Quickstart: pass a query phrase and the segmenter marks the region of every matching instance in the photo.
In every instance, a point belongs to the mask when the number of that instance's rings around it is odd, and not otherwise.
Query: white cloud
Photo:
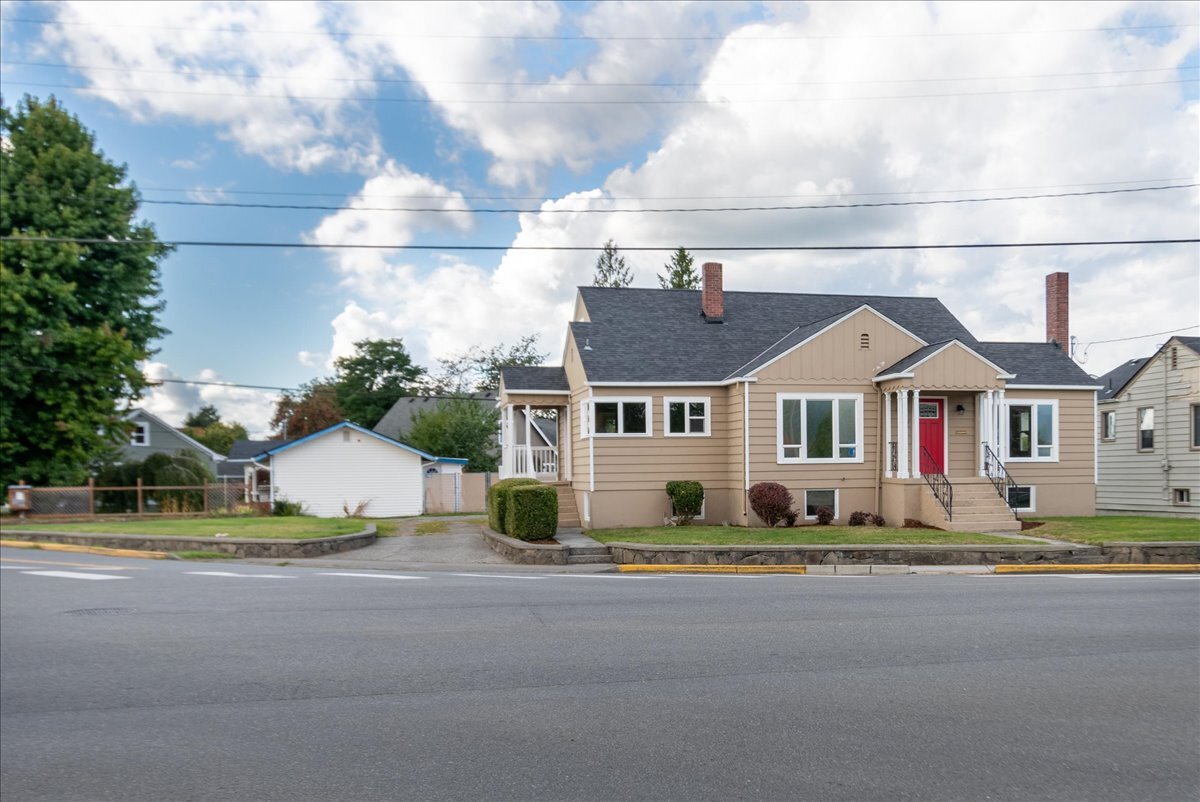
[[[215,406],[224,421],[242,423],[253,440],[269,437],[271,419],[278,393],[247,388],[213,385],[183,384],[171,382],[151,387],[137,404],[174,426],[182,426],[187,415],[207,404]],[[160,362],[148,362],[143,367],[143,372],[150,380],[175,379],[182,378],[171,370],[168,364]],[[198,380],[208,382],[222,382],[220,376],[212,369],[201,370]]]
[[[620,215],[552,214],[582,200],[601,207],[614,197],[731,197],[823,194],[1053,186],[1197,175],[1198,107],[1174,85],[1041,93],[974,95],[970,92],[1144,81],[1142,72],[1069,78],[928,82],[929,78],[1099,72],[1176,68],[1193,48],[1187,35],[1144,37],[1103,32],[989,37],[942,36],[947,32],[1069,29],[1122,25],[1133,5],[993,4],[815,4],[802,21],[774,20],[742,26],[709,57],[699,53],[709,106],[688,107],[641,163],[614,170],[599,188],[548,204],[542,213],[522,215],[513,244],[652,244],[692,246],[697,261],[725,261],[727,289],[936,295],[982,339],[1043,340],[1044,275],[1062,269],[1073,275],[1072,330],[1082,343],[1141,334],[1200,320],[1200,264],[1195,246],[858,253],[730,253],[700,250],[705,245],[1012,242],[1197,236],[1198,204],[1195,190],[1048,200],[861,210]],[[358,336],[404,336],[430,358],[536,331],[556,359],[575,284],[589,282],[595,254],[508,252],[494,271],[453,258],[425,272],[391,254],[373,253],[367,269],[354,271],[367,257],[337,257],[355,295],[335,321],[335,352]],[[1151,348],[1153,339],[1092,347],[1088,369],[1101,372]],[[627,253],[639,286],[653,286],[666,254]],[[1195,7],[1161,5],[1153,13],[1194,24]],[[505,165],[504,147],[486,143],[481,113],[464,111],[486,147]],[[961,96],[887,100],[841,100],[882,94],[956,94]],[[512,168],[522,175],[545,143],[534,135],[526,144],[530,160]],[[572,117],[561,138],[588,137],[587,123]],[[817,98],[807,102],[748,102],[782,97]],[[900,30],[930,35],[914,39],[889,36]]]

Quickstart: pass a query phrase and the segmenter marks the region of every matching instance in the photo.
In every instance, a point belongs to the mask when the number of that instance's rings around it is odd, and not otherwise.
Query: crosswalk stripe
[[[299,577],[292,575],[258,574],[253,574],[213,571],[190,571],[185,573],[192,575],[243,578],[260,578],[283,579],[294,579]]]
[[[547,577],[500,574],[476,573],[452,573],[452,576],[478,578],[524,579],[525,580],[541,580]]]
[[[428,579],[427,577],[378,573],[361,573],[339,572],[318,572],[317,575],[324,576],[355,577],[381,579],[417,580]]]
[[[128,579],[128,576],[122,576],[99,574],[95,574],[67,571],[41,570],[26,570],[21,573],[30,575],[69,579],[96,580],[105,580]]]
[[[0,558],[0,568],[19,568],[24,565],[41,565],[56,566],[68,568],[92,568],[112,571],[139,570],[147,570],[142,566],[121,566],[106,564],[71,562],[59,560],[45,560],[21,558],[6,558]]]

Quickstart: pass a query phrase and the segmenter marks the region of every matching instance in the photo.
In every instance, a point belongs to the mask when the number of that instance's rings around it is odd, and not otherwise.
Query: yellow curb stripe
[[[755,574],[806,574],[806,565],[772,565],[768,566],[750,565],[658,565],[622,564],[618,566],[618,571],[624,573],[686,573]]]
[[[1019,574],[1040,573],[1057,573],[1061,574],[1078,573],[1200,573],[1200,564],[1091,564],[1089,565],[996,565],[994,569],[996,574],[1007,573]]]
[[[8,547],[79,553],[85,553],[109,556],[148,559],[167,559],[168,552],[112,548],[43,542],[8,540],[0,540],[0,546]]]

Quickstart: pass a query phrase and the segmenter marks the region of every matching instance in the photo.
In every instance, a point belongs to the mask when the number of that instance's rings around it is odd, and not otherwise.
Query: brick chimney
[[[724,314],[722,263],[708,262],[702,265],[702,314],[708,323],[722,323]]]
[[[1058,272],[1047,275],[1045,295],[1046,305],[1046,338],[1048,342],[1055,342],[1066,352],[1069,348],[1069,275],[1065,272]]]

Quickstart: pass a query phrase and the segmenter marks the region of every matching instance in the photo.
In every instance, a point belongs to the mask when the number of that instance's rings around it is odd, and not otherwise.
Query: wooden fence
[[[486,511],[487,489],[492,482],[492,473],[465,473],[461,474],[434,474],[425,478],[425,510],[427,514],[448,513],[482,513]]]
[[[204,482],[199,485],[146,485],[140,480],[133,486],[97,486],[91,479],[87,485],[70,487],[32,487],[20,485],[8,487],[9,505],[13,512],[29,516],[164,515],[207,514],[218,512],[233,512],[246,505],[245,485],[241,482]]]

